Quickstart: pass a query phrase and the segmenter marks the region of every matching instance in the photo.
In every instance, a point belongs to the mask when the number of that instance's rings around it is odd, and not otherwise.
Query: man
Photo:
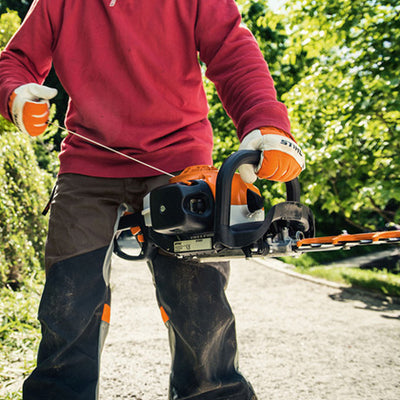
[[[304,168],[304,160],[291,135],[286,107],[278,102],[268,68],[252,34],[241,25],[240,15],[233,0],[35,0],[23,24],[2,53],[0,60],[0,113],[15,123],[20,130],[34,136],[43,132],[47,125],[49,100],[56,95],[55,89],[42,86],[52,64],[70,99],[65,124],[69,130],[135,157],[143,163],[135,163],[72,134],[63,141],[60,154],[60,170],[50,212],[48,238],[46,245],[46,282],[39,310],[43,333],[36,368],[24,384],[24,399],[90,400],[97,398],[100,355],[109,322],[110,302],[109,280],[111,239],[123,205],[140,211],[143,196],[155,187],[168,182],[168,178],[147,165],[172,174],[190,165],[210,164],[213,139],[198,57],[207,65],[207,75],[215,84],[224,106],[236,125],[242,148],[264,150],[259,167],[241,166],[243,180],[254,181],[258,176],[279,181],[293,180]],[[155,284],[157,299],[169,332],[172,356],[169,398],[174,400],[193,399],[220,399],[245,400],[256,399],[252,387],[237,370],[237,351],[234,318],[224,292],[229,272],[229,263],[201,264],[191,263],[159,254],[149,263]]]

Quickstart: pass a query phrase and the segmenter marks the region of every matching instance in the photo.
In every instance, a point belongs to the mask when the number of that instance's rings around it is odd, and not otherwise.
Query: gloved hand
[[[57,89],[52,88],[34,83],[30,83],[18,87],[11,95],[8,104],[14,124],[18,127],[19,130],[32,136],[37,136],[43,133],[47,127],[47,123],[49,114],[49,109],[50,105],[48,100],[56,96],[57,94]]]
[[[251,132],[245,136],[238,150],[259,150],[263,152],[258,166],[248,164],[244,164],[239,167],[239,172],[243,180],[248,183],[253,183],[258,177],[274,181],[287,182],[296,178],[305,167],[305,158],[300,148],[293,140],[290,135],[279,129],[271,127],[266,127],[251,131]]]

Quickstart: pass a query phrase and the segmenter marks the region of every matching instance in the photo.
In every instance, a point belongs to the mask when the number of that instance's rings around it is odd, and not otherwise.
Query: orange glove
[[[57,89],[51,88],[34,83],[29,83],[19,87],[11,94],[8,105],[11,113],[14,124],[18,127],[19,130],[32,136],[37,136],[41,134],[46,130],[49,113],[49,109],[50,105],[48,100],[56,96],[57,92]]]
[[[263,152],[258,166],[246,164],[239,167],[239,172],[243,180],[248,183],[253,183],[257,177],[274,181],[287,182],[296,178],[305,167],[305,159],[302,151],[290,135],[279,129],[271,127],[265,127],[252,131],[246,135],[239,147],[239,150],[259,150]]]

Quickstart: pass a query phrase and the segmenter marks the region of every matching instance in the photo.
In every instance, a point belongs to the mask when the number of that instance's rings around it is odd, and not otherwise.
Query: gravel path
[[[231,278],[227,293],[236,316],[239,345],[241,371],[252,383],[260,400],[400,400],[400,305],[371,297],[356,291],[318,284],[283,273],[281,264],[278,260],[254,261],[233,261]],[[157,308],[150,273],[144,263],[131,263],[115,258],[112,277],[113,293],[111,324],[102,359],[101,400],[127,399],[150,400],[167,400],[169,365],[170,361],[167,334]]]

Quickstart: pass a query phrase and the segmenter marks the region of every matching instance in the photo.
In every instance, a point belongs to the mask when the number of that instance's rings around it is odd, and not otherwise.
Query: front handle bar
[[[246,228],[236,229],[230,226],[230,207],[232,180],[235,173],[238,167],[243,164],[249,164],[258,165],[262,151],[248,150],[242,150],[234,153],[225,160],[218,173],[216,184],[216,199],[214,229],[215,233],[215,246],[234,248],[245,247],[250,245],[260,238],[268,229],[272,221],[272,216],[267,214],[265,221],[255,229],[252,224]],[[297,178],[286,183],[286,193],[287,201],[296,202],[300,202],[300,185]]]

